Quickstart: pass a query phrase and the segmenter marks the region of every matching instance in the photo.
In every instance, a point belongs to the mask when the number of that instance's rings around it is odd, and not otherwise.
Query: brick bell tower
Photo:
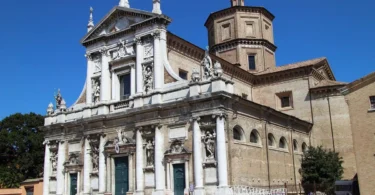
[[[274,45],[273,26],[274,15],[263,7],[245,6],[244,0],[231,0],[231,7],[212,13],[209,16],[205,23],[205,26],[208,31],[208,37],[210,52],[214,53],[218,56],[234,64],[240,64],[240,67],[251,72],[260,72],[275,67],[275,52],[277,47]]]

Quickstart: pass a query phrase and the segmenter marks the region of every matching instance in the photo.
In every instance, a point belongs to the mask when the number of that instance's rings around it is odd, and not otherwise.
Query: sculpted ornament
[[[216,61],[214,65],[214,68],[213,73],[215,77],[221,77],[223,73],[223,70],[220,63],[217,61]]]
[[[150,138],[147,142],[146,147],[146,166],[151,167],[154,165],[154,141],[151,139]]]
[[[194,82],[199,82],[200,78],[200,74],[198,69],[194,68],[193,69],[191,76],[191,81]]]
[[[55,97],[56,105],[56,109],[60,109],[61,104],[63,99],[59,88],[58,91],[56,95],[53,97]]]
[[[94,67],[94,72],[100,72],[101,70],[101,56],[99,55],[94,55],[92,61],[93,59]]]
[[[69,156],[69,164],[72,165],[78,165],[79,163],[79,155],[75,153],[71,153]]]
[[[145,89],[146,93],[151,89],[152,89],[153,83],[153,76],[152,63],[150,64],[144,64],[143,67],[144,86],[144,91]]]
[[[99,163],[99,147],[97,143],[92,143],[94,142],[90,141],[91,150],[92,162],[93,168],[93,172],[97,172],[98,171]]]
[[[203,67],[205,78],[207,79],[211,77],[211,73],[212,71],[211,69],[212,65],[212,61],[209,55],[208,48],[207,46],[207,49],[205,53],[205,56],[202,61],[201,64]]]
[[[215,139],[216,135],[215,133],[210,131],[211,130],[207,130],[202,138],[205,145],[206,151],[206,160],[214,160],[215,156]]]

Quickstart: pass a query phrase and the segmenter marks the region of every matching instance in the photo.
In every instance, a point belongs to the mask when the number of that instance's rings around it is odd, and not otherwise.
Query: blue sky
[[[89,14],[89,7],[94,6],[94,19],[96,24],[113,6],[118,4],[119,0],[10,0],[1,2],[0,11],[0,63],[1,67],[0,76],[0,119],[16,112],[33,112],[44,114],[48,103],[54,101],[53,94],[59,87],[69,106],[75,102],[82,90],[86,74],[86,60],[84,56],[85,50],[78,41],[85,35]],[[277,65],[281,65],[323,56],[327,57],[338,81],[350,82],[363,76],[375,70],[375,57],[373,50],[375,30],[375,16],[372,9],[375,5],[374,1],[366,0],[352,1],[330,0],[245,0],[245,5],[264,6],[276,16],[274,23],[275,43],[278,47],[276,54]],[[170,31],[203,48],[207,45],[207,33],[203,24],[210,13],[230,6],[229,0],[161,0],[163,13],[172,18],[173,22],[169,27]],[[150,11],[152,7],[152,0],[130,0],[131,7]]]

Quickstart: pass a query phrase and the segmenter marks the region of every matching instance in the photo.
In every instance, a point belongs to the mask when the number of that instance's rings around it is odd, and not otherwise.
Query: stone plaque
[[[187,130],[185,124],[184,126],[170,127],[169,130],[169,138],[170,140],[181,139],[185,139],[187,136]]]
[[[153,187],[155,186],[154,173],[152,172],[146,172],[145,175],[145,186],[148,187]]]
[[[217,174],[216,167],[207,167],[204,169],[205,175],[205,183],[208,184],[216,184],[217,180]]]

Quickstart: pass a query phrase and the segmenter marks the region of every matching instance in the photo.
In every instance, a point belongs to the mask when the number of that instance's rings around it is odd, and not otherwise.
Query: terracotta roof
[[[310,66],[314,66],[312,65],[318,64],[318,63],[323,61],[327,59],[324,57],[320,57],[322,58],[317,58],[308,60],[295,63],[279,66],[271,69],[267,69],[267,70],[260,72],[254,74],[257,75],[262,75],[271,73],[284,71],[293,69],[303,67]]]
[[[326,87],[341,86],[343,86],[347,84],[348,83],[342,82],[341,82],[330,80],[328,80],[324,79],[326,80],[322,80],[315,86],[310,88],[313,89],[314,89]]]

